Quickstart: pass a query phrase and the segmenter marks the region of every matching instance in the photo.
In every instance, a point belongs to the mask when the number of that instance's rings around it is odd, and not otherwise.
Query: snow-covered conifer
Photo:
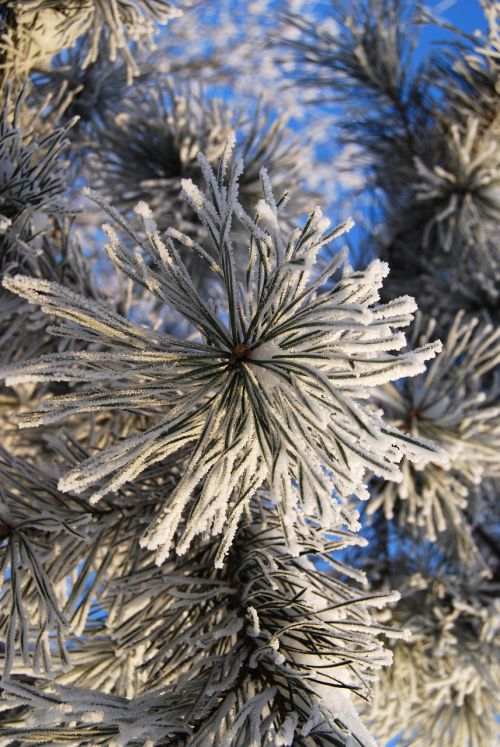
[[[65,598],[64,589],[70,568],[60,566],[51,551],[56,544],[61,554],[71,546],[85,541],[85,524],[91,516],[79,502],[62,499],[53,478],[15,458],[3,449],[0,452],[0,473],[2,485],[0,504],[0,534],[2,566],[0,571],[7,580],[2,586],[0,628],[2,640],[5,644],[4,655],[0,659],[4,676],[9,674],[13,667],[21,661],[27,671],[50,674],[53,670],[51,659],[58,656],[63,667],[68,663],[64,632],[70,623],[63,610]]]
[[[36,72],[31,79],[31,96],[38,106],[42,106],[48,101],[49,114],[53,122],[64,123],[78,116],[77,124],[69,132],[72,148],[77,154],[92,147],[96,143],[93,126],[104,118],[107,112],[120,104],[129,88],[126,64],[121,58],[113,61],[108,57],[105,42],[101,42],[95,61],[84,66],[87,49],[85,39],[81,39],[71,48],[54,57],[50,69]],[[144,82],[153,70],[142,57],[135,61],[141,70],[134,78],[134,84]]]
[[[476,312],[482,306],[496,316],[500,267],[496,230],[499,218],[499,184],[500,174],[497,145],[499,133],[499,28],[497,3],[483,0],[487,30],[475,38],[463,34],[448,45],[448,51],[417,64],[414,54],[422,24],[429,19],[418,4],[396,0],[376,0],[366,3],[362,0],[348,5],[334,0],[331,5],[335,31],[300,16],[285,16],[284,29],[293,29],[296,34],[284,35],[288,76],[315,91],[315,100],[325,103],[340,102],[347,112],[338,122],[338,140],[356,149],[358,166],[366,172],[375,206],[383,211],[384,222],[377,234],[369,237],[379,243],[378,251],[392,266],[387,286],[390,296],[404,292],[409,276],[420,309],[443,316],[464,307]],[[451,247],[457,261],[450,261]]]
[[[235,113],[227,101],[209,96],[197,87],[169,77],[160,90],[136,86],[113,113],[114,121],[104,120],[96,134],[96,156],[89,164],[88,182],[121,210],[130,210],[140,201],[147,202],[161,231],[174,223],[180,230],[191,231],[199,221],[196,214],[181,197],[181,179],[190,179],[200,188],[204,183],[198,156],[201,152],[213,168],[217,166],[230,133],[237,132],[236,155],[244,159],[245,167],[239,181],[239,200],[244,209],[252,215],[261,196],[259,173],[264,166],[273,176],[273,188],[281,195],[291,183],[300,185],[287,208],[294,218],[314,207],[313,196],[305,191],[305,176],[311,160],[311,150],[304,139],[298,140],[287,127],[286,116],[273,118],[269,106],[259,102],[250,112],[241,107]]]
[[[0,747],[64,743],[80,747],[368,747],[394,740],[417,747],[490,747],[498,733],[500,526],[498,384],[499,194],[499,29],[497,0],[479,0],[485,15],[478,32],[459,31],[427,8],[410,0],[248,0],[81,0],[0,0],[0,377],[0,614]],[[447,36],[429,51],[424,27]],[[331,230],[328,216],[356,216]],[[418,305],[424,315],[406,334]]]
[[[123,243],[109,225],[107,251],[117,267],[179,312],[193,328],[193,334],[183,340],[137,326],[111,311],[56,284],[20,276],[5,279],[4,285],[61,320],[55,334],[102,344],[109,350],[55,354],[14,366],[3,373],[10,384],[48,381],[87,382],[92,387],[43,401],[37,412],[18,417],[24,427],[62,421],[71,415],[113,409],[156,408],[159,421],[146,431],[124,440],[81,465],[60,480],[61,489],[83,492],[105,477],[107,481],[91,494],[92,503],[133,479],[149,466],[189,445],[192,451],[186,473],[145,536],[146,547],[157,550],[158,563],[168,555],[177,526],[190,515],[176,550],[183,554],[198,533],[223,534],[219,565],[229,547],[243,511],[259,487],[266,484],[278,506],[292,548],[297,508],[334,526],[342,519],[355,527],[355,516],[343,508],[342,501],[354,493],[363,498],[369,497],[363,483],[368,470],[388,479],[401,479],[398,464],[405,454],[411,459],[440,458],[435,447],[384,423],[363,401],[370,387],[422,372],[425,360],[433,357],[441,345],[431,342],[416,350],[400,353],[406,339],[398,329],[410,323],[415,306],[408,296],[380,305],[379,292],[388,268],[377,260],[363,272],[352,272],[341,252],[317,273],[314,266],[319,249],[350,227],[347,223],[324,235],[328,223],[317,209],[302,228],[283,232],[268,175],[262,171],[263,198],[257,207],[258,223],[249,217],[238,202],[238,180],[242,165],[231,161],[233,143],[229,140],[216,175],[202,156],[207,195],[185,180],[184,193],[211,236],[211,247],[204,248],[172,227],[162,239],[145,204],[138,205],[144,233],[137,233],[110,207],[105,208],[137,246]],[[223,286],[225,306],[220,308],[198,296],[177,248],[183,246],[197,253]],[[238,278],[230,227],[237,219],[246,227],[247,271]],[[96,380],[109,382],[105,390],[92,388]]]
[[[66,187],[64,176],[64,163],[60,157],[67,143],[67,132],[73,121],[68,126],[55,129],[39,138],[35,129],[26,130],[21,127],[21,111],[24,104],[24,95],[20,95],[13,101],[9,98],[5,101],[0,117],[0,213],[3,221],[2,234],[26,211],[57,206],[56,198],[61,196]]]

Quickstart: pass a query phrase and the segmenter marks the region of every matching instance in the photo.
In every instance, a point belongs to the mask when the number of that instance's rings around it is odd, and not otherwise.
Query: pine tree
[[[486,32],[475,36],[457,31],[406,0],[257,1],[246,4],[152,0],[7,0],[0,4],[0,424],[0,745],[60,744],[159,747],[373,747],[392,740],[421,747],[490,747],[496,742],[500,661],[498,454],[500,446],[498,296],[500,272],[495,230],[499,219],[498,4],[482,0]],[[451,39],[419,63],[413,59],[422,26],[433,24]],[[352,204],[362,227],[356,234],[347,210]]]

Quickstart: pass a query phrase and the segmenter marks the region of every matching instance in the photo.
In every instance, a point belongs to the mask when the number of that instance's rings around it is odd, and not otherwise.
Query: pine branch
[[[441,354],[425,373],[398,386],[391,384],[385,385],[375,396],[390,423],[439,445],[450,461],[446,464],[429,461],[426,465],[404,463],[403,480],[397,484],[379,481],[374,484],[373,495],[367,507],[368,516],[383,507],[387,520],[395,519],[412,533],[434,543],[445,535],[447,552],[458,557],[463,564],[471,566],[483,564],[473,539],[474,523],[470,521],[470,508],[483,480],[495,473],[499,443],[498,385],[493,374],[500,358],[499,331],[459,313],[454,319]],[[431,339],[437,324],[433,319],[425,327],[421,317],[415,328],[414,336],[421,344]]]
[[[141,691],[128,701],[115,695],[58,683],[34,689],[8,681],[4,685],[15,698],[9,704],[25,703],[30,706],[31,727],[10,726],[0,734],[28,738],[36,743],[63,735],[84,744],[91,720],[95,740],[105,738],[119,727],[122,744],[133,744],[138,740],[200,747],[211,740],[222,745],[243,744],[319,745],[373,744],[346,693],[368,694],[374,670],[388,663],[379,637],[400,634],[374,622],[370,610],[395,599],[395,595],[368,595],[339,580],[339,573],[350,574],[349,569],[328,560],[331,550],[357,541],[343,532],[327,541],[318,528],[314,533],[304,525],[299,537],[301,556],[294,559],[288,554],[276,510],[255,505],[239,530],[224,569],[214,570],[214,557],[219,553],[217,540],[199,543],[182,558],[169,561],[160,570],[147,561],[120,578],[107,602],[114,614],[114,644],[122,654],[140,651]],[[80,666],[80,678],[90,683],[100,676],[95,667],[88,668],[85,676]],[[318,570],[313,559],[326,563],[329,570]]]
[[[179,231],[160,237],[147,207],[139,206],[145,237],[136,232],[113,208],[94,196],[143,254],[122,243],[112,228],[106,228],[110,242],[106,248],[117,267],[183,316],[197,333],[186,340],[141,328],[99,305],[57,285],[20,277],[5,280],[5,285],[62,320],[54,330],[58,335],[82,338],[109,347],[109,351],[55,354],[6,370],[8,383],[51,381],[109,382],[105,390],[89,389],[44,401],[38,412],[17,419],[24,426],[59,422],[72,414],[153,406],[169,413],[155,426],[88,460],[60,481],[61,489],[82,492],[104,478],[109,478],[91,497],[92,503],[137,477],[147,467],[190,445],[191,455],[188,470],[143,539],[148,548],[157,550],[158,563],[167,557],[177,525],[189,512],[190,519],[176,550],[183,554],[198,533],[223,534],[219,564],[228,550],[243,511],[259,487],[266,483],[284,514],[291,548],[297,506],[333,527],[344,521],[355,527],[355,517],[329,496],[333,488],[344,499],[353,493],[368,497],[362,480],[367,469],[392,480],[399,476],[397,464],[405,453],[411,458],[437,452],[426,443],[384,426],[376,414],[358,403],[368,387],[423,371],[424,361],[433,357],[440,346],[435,342],[405,354],[398,353],[405,339],[397,329],[410,323],[414,301],[404,297],[383,306],[377,303],[387,267],[376,261],[363,272],[352,272],[341,254],[318,274],[313,274],[316,255],[323,245],[349,228],[348,223],[323,236],[326,222],[317,209],[303,228],[283,233],[267,173],[262,172],[264,198],[259,204],[260,224],[252,220],[237,202],[240,164],[230,164],[230,143],[216,175],[202,158],[207,196],[190,182],[183,183],[187,198],[212,239],[210,252],[220,268],[227,305],[227,318],[199,296],[178,251]],[[237,279],[231,225],[239,219],[247,233],[248,268],[244,281]]]

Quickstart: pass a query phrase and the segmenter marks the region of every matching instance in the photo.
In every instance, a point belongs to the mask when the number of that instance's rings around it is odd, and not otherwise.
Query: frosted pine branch
[[[65,642],[69,634],[70,618],[63,612],[67,596],[62,589],[66,584],[70,568],[57,572],[57,561],[50,557],[52,548],[57,547],[61,555],[75,552],[75,543],[86,545],[86,525],[91,517],[77,503],[66,498],[64,503],[52,479],[0,448],[0,473],[2,488],[0,498],[0,572],[4,580],[0,597],[0,634],[6,646],[2,664],[4,676],[21,664],[30,671],[51,675],[55,666],[68,666],[69,662]]]
[[[422,747],[437,744],[447,747],[478,746],[495,744],[498,738],[498,701],[500,662],[498,639],[500,611],[495,589],[475,580],[473,584],[439,568],[441,574],[434,576],[415,574],[406,579],[402,587],[403,597],[393,614],[394,622],[410,627],[414,633],[409,641],[398,640],[392,645],[394,656],[392,667],[383,671],[375,687],[374,700],[364,715],[374,734],[383,743],[398,733],[401,745]],[[429,714],[429,699],[434,703]]]
[[[343,521],[355,527],[355,519],[332,494],[333,490],[341,500],[355,493],[363,499],[369,496],[363,484],[367,470],[390,480],[402,478],[397,465],[404,455],[419,459],[436,453],[432,446],[383,423],[379,414],[362,404],[372,386],[423,372],[425,364],[441,347],[433,342],[413,351],[399,352],[406,342],[400,328],[410,323],[416,305],[408,296],[380,305],[379,292],[389,268],[377,260],[364,271],[353,272],[341,252],[319,271],[314,268],[319,249],[349,228],[349,222],[325,234],[327,223],[317,208],[301,229],[283,231],[268,176],[262,171],[263,196],[255,221],[238,204],[238,179],[243,165],[230,162],[231,143],[216,174],[201,157],[207,188],[207,196],[190,182],[183,183],[186,196],[212,238],[205,252],[216,260],[205,263],[221,280],[226,307],[220,310],[199,296],[179,255],[179,246],[190,242],[173,230],[160,237],[146,205],[138,206],[144,233],[134,231],[115,210],[94,195],[128,238],[123,243],[112,227],[105,227],[109,240],[106,250],[118,268],[184,317],[196,332],[185,340],[144,329],[99,305],[57,285],[20,276],[6,279],[4,285],[60,320],[54,333],[104,345],[110,350],[50,355],[5,370],[6,382],[69,381],[101,385],[44,401],[37,412],[18,418],[22,426],[59,422],[71,415],[116,409],[157,408],[158,424],[82,463],[60,481],[60,489],[84,492],[98,481],[102,484],[91,496],[92,503],[137,477],[147,467],[188,446],[192,449],[187,471],[143,539],[148,549],[157,550],[158,563],[168,555],[177,525],[190,515],[176,549],[183,554],[197,534],[222,534],[220,563],[229,546],[243,511],[259,487],[265,485],[278,505],[293,548],[296,510],[321,518],[326,527]],[[231,226],[238,219],[248,232],[241,249],[247,252],[247,271],[237,276]]]
[[[198,157],[201,152],[215,170],[223,152],[226,140],[232,132],[237,132],[236,154],[245,160],[245,169],[241,176],[239,188],[239,200],[246,212],[253,214],[261,193],[259,173],[262,165],[272,173],[275,190],[280,196],[286,192],[290,184],[301,184],[285,213],[292,218],[313,208],[316,197],[302,187],[312,159],[311,147],[307,140],[298,140],[287,127],[286,117],[273,118],[271,107],[260,102],[251,107],[238,106],[235,112],[228,109],[227,102],[211,97],[196,85],[189,85],[172,76],[167,79],[160,90],[136,86],[122,101],[114,121],[104,121],[96,132],[95,139],[97,144],[88,165],[88,183],[122,211],[130,210],[140,201],[146,201],[161,231],[172,224],[194,239],[205,235],[198,216],[182,197],[181,179],[191,179],[199,188],[204,184]],[[193,253],[184,251],[182,257],[193,277],[197,258]],[[197,272],[203,279],[203,265]],[[232,228],[238,230],[239,223],[234,221]]]
[[[448,461],[432,459],[425,465],[403,463],[403,479],[400,483],[376,482],[367,510],[369,515],[382,506],[388,520],[395,518],[402,525],[434,542],[446,531],[448,549],[457,553],[463,562],[474,563],[479,559],[472,537],[474,516],[469,498],[473,490],[479,490],[482,481],[496,472],[500,445],[500,412],[498,406],[498,384],[493,374],[500,360],[500,331],[458,313],[447,335],[443,351],[425,373],[399,385],[387,384],[375,394],[375,398],[382,407],[386,418],[391,424],[434,443],[441,448]],[[433,337],[436,323],[433,319],[425,326],[420,318],[413,335],[423,344]]]
[[[374,237],[379,244],[378,253],[389,260],[392,272],[386,288],[393,295],[411,288],[421,309],[440,317],[463,308],[488,308],[494,319],[497,312],[500,265],[497,237],[500,173],[497,143],[500,129],[498,49],[498,9],[493,1],[481,3],[487,32],[473,37],[454,28],[456,35],[443,46],[445,52],[429,54],[422,64],[415,59],[415,47],[423,23],[441,23],[414,3],[389,0],[345,3],[332,0],[328,17],[320,24],[306,16],[290,15],[283,17],[283,34],[277,35],[285,73],[310,90],[312,102],[334,102],[343,106],[339,120],[340,138],[354,155],[363,171],[371,174],[373,205],[380,206],[381,195],[384,213],[382,229],[368,237],[372,251]]]
[[[99,656],[99,634],[92,619],[97,605],[102,610],[117,579],[151,558],[138,546],[142,527],[151,520],[164,492],[176,481],[178,472],[182,467],[182,457],[177,456],[175,463],[164,463],[161,477],[150,472],[144,474],[139,485],[133,484],[97,507],[89,507],[85,499],[62,494],[58,489],[55,475],[29,464],[33,455],[55,459],[67,468],[85,454],[68,433],[63,440],[46,432],[43,452],[39,442],[22,460],[0,449],[0,473],[2,488],[0,495],[0,558],[4,582],[0,599],[0,633],[7,646],[0,651],[0,666],[6,674],[26,674],[60,678],[63,672],[73,682],[83,675],[77,665],[85,660],[85,650],[76,661],[74,652],[85,645],[78,639],[83,634],[87,644],[96,647],[92,653]],[[127,682],[131,658],[109,648],[114,660],[106,670],[105,681],[116,683]],[[122,694],[130,696],[129,683]],[[106,433],[100,432],[99,439],[106,439]],[[111,628],[111,614],[107,620]],[[115,427],[124,423],[115,421]]]
[[[57,197],[63,193],[66,187],[63,161],[61,157],[67,142],[68,131],[75,123],[74,119],[64,127],[59,127],[39,137],[31,129],[24,131],[22,125],[26,123],[27,117],[24,111],[26,91],[13,100],[8,96],[4,103],[0,117],[0,215],[14,222],[24,211],[39,209],[50,205],[53,210],[57,208]],[[4,227],[9,229],[10,223]]]
[[[64,728],[66,736],[83,741],[92,722],[97,745],[113,735],[123,745],[164,739],[168,745],[199,747],[212,743],[230,747],[235,744],[276,745],[287,746],[313,744],[324,747],[333,743],[346,747],[355,739],[368,747],[374,743],[356,713],[356,703],[369,694],[374,674],[390,661],[381,639],[399,633],[376,622],[373,611],[396,599],[395,594],[366,594],[338,578],[350,574],[350,569],[331,559],[331,553],[359,540],[342,532],[327,540],[320,530],[299,532],[301,558],[290,557],[274,510],[254,507],[237,534],[224,570],[214,570],[214,559],[219,551],[216,539],[191,546],[185,558],[169,560],[159,569],[149,562],[138,564],[118,580],[106,601],[113,614],[114,644],[122,657],[134,656],[140,651],[142,677],[137,691],[128,699],[96,689],[100,676],[99,667],[79,668],[79,678],[86,688],[60,684],[72,675],[60,675],[54,684],[42,683],[36,690],[13,682],[4,682],[14,701],[7,697],[6,705],[29,704],[30,725],[13,725],[3,733],[40,742],[45,734],[55,740]],[[329,565],[324,571],[314,567],[314,558]],[[81,661],[77,643],[75,657]]]
[[[12,19],[0,41],[0,47],[6,58],[8,69],[21,79],[34,68],[50,67],[51,57],[65,48],[73,46],[84,33],[88,52],[83,62],[83,68],[97,59],[101,42],[105,38],[109,58],[114,61],[120,53],[125,59],[131,80],[138,70],[129,46],[132,41],[151,46],[158,23],[163,23],[182,14],[179,6],[166,0],[115,0],[108,2],[101,0],[85,0],[75,3],[70,0],[12,0]]]

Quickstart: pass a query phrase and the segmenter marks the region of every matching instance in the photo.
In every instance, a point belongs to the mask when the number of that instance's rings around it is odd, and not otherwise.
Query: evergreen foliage
[[[248,3],[151,0],[5,0],[0,3],[0,631],[0,747],[55,745],[130,747],[380,747],[391,742],[418,747],[493,747],[498,738],[500,531],[498,500],[500,435],[498,301],[500,273],[497,231],[500,214],[499,6],[494,0],[481,0],[485,26],[475,34],[459,31],[410,0],[252,0]],[[433,25],[447,38],[422,59],[418,53],[420,29]],[[362,229],[353,232],[352,206]]]

